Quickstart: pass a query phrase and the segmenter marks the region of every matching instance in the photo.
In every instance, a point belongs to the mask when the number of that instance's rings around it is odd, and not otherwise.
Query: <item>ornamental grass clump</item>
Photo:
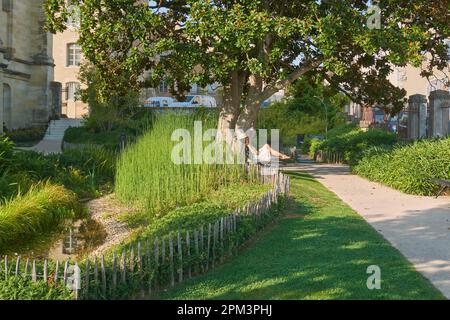
[[[116,183],[116,192],[120,200],[128,204],[139,204],[145,207],[146,211],[153,215],[159,216],[174,208],[202,201],[207,198],[210,192],[231,184],[240,182],[246,179],[244,166],[236,164],[208,164],[203,161],[199,164],[176,164],[172,159],[172,154],[175,146],[179,145],[180,141],[172,141],[172,134],[177,130],[182,129],[189,133],[192,138],[187,149],[194,160],[194,121],[202,121],[203,133],[210,129],[216,128],[217,122],[216,114],[210,114],[206,113],[201,115],[169,113],[157,115],[153,128],[146,133],[134,144],[128,147],[122,154],[117,162]],[[202,142],[202,148],[208,146],[212,142]]]
[[[27,193],[18,195],[4,202],[0,207],[0,251],[6,247],[13,244],[31,239],[38,236],[46,234],[61,227],[66,220],[75,218],[80,208],[76,198],[75,194],[61,186],[48,183],[32,186]]]
[[[435,178],[450,180],[450,138],[447,139],[418,141],[407,145],[401,145],[391,148],[374,148],[367,151],[359,162],[353,169],[356,173],[373,181],[379,182],[409,194],[424,195],[434,195],[441,187],[431,181]]]

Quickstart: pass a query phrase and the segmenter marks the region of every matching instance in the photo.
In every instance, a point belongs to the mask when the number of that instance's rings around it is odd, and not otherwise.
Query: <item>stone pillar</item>
[[[408,118],[407,137],[412,140],[421,139],[426,137],[426,132],[427,110],[427,98],[423,95],[418,94],[410,96],[408,103]]]
[[[442,90],[431,91],[429,98],[430,102],[429,115],[429,128],[428,135],[430,138],[435,137],[446,137],[449,133],[449,113],[450,95],[448,91]]]

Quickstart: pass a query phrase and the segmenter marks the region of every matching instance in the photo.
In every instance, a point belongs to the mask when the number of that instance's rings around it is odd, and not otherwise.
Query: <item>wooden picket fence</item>
[[[215,221],[189,230],[185,230],[159,237],[138,239],[121,252],[115,252],[108,256],[95,257],[78,262],[66,261],[62,267],[59,262],[28,260],[23,264],[20,255],[14,259],[3,258],[3,266],[0,270],[0,277],[7,279],[14,276],[27,278],[34,282],[41,281],[46,284],[56,286],[63,285],[73,290],[74,299],[115,299],[128,298],[132,295],[137,293],[136,298],[143,297],[165,288],[172,287],[185,280],[212,270],[231,256],[236,255],[241,245],[276,217],[282,198],[289,195],[290,183],[290,177],[279,172],[275,177],[271,177],[274,187],[257,201],[238,209],[234,212]]]
[[[319,150],[316,154],[315,159],[315,161],[324,163],[337,164],[343,164],[345,161],[344,155],[342,153],[326,151]]]

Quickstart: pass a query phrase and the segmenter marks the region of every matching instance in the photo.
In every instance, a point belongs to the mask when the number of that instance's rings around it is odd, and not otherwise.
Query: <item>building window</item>
[[[81,62],[81,49],[80,45],[73,43],[71,43],[67,45],[67,66],[72,67],[76,67],[80,66]]]
[[[12,10],[12,0],[2,0],[2,10],[6,12],[11,12]]]
[[[71,101],[75,101],[76,97],[76,95],[80,89],[80,84],[76,82],[70,82],[66,84],[66,100]]]
[[[168,93],[168,85],[166,81],[162,81],[160,82],[159,91],[161,93]]]

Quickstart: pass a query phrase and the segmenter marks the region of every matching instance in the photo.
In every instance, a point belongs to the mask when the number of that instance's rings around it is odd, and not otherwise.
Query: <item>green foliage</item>
[[[271,129],[279,129],[283,145],[293,146],[297,144],[297,135],[302,134],[306,135],[311,134],[318,134],[343,123],[344,119],[340,115],[343,110],[346,103],[348,103],[348,98],[331,87],[325,85],[316,78],[309,76],[304,76],[296,81],[288,88],[287,97],[284,101],[271,104],[268,108],[263,109],[259,112],[258,123],[258,128]]]
[[[385,130],[377,129],[371,129],[367,131],[364,131],[352,125],[343,125],[345,126],[340,126],[329,132],[328,139],[320,143],[315,143],[314,150],[311,148],[310,154],[318,150],[339,153],[344,155],[344,159],[348,164],[353,165],[357,163],[361,158],[364,151],[371,147],[387,145],[387,146],[392,145],[396,142],[396,138],[395,134],[386,132]]]
[[[81,150],[69,150],[60,155],[44,155],[30,151],[18,151],[11,155],[10,162],[6,169],[2,174],[0,171],[0,203],[3,199],[12,197],[21,192],[27,192],[33,184],[37,184],[43,181],[50,180],[57,184],[62,184],[69,189],[77,193],[80,198],[90,198],[99,196],[102,191],[107,189],[112,184],[115,172],[115,154],[99,147],[88,147]]]
[[[193,124],[195,120],[202,120],[204,133],[207,129],[215,128],[215,116],[199,117],[195,115],[179,114],[163,114],[158,116],[153,128],[146,133],[134,144],[128,147],[121,155],[117,163],[116,185],[115,190],[120,199],[127,203],[134,203],[138,202],[155,214],[161,214],[170,209],[200,201],[206,198],[211,191],[246,179],[243,166],[235,165],[207,164],[203,161],[199,164],[175,164],[172,160],[172,153],[175,146],[179,145],[180,141],[172,141],[172,135],[175,130],[186,129],[192,138],[188,144],[193,162],[194,128]],[[204,143],[205,147],[211,143]]]
[[[319,151],[321,147],[323,141],[315,138],[314,138],[310,140],[309,145],[309,156],[313,159],[317,151]]]
[[[362,158],[353,169],[356,173],[373,181],[379,182],[409,194],[426,195],[434,195],[441,187],[429,180],[436,178],[450,180],[450,138],[447,139],[418,141],[407,145],[398,145],[392,148],[374,148],[367,150]]]
[[[116,152],[120,150],[120,140],[123,133],[126,137],[127,141],[133,141],[140,135],[152,126],[153,118],[151,110],[139,107],[133,115],[129,115],[123,119],[116,119],[111,125],[109,130],[107,130],[102,126],[97,125],[94,118],[98,116],[101,118],[101,116],[97,114],[90,114],[86,119],[87,121],[83,127],[74,128],[70,128],[65,132],[64,141],[70,143],[76,144],[100,146],[108,150]],[[108,113],[108,108],[103,110]]]
[[[11,140],[12,141],[16,143],[34,141],[39,141],[43,139],[45,135],[47,129],[46,125],[42,127],[27,128],[21,129],[11,130],[6,133],[6,136],[10,138]]]
[[[63,285],[56,286],[49,285],[41,281],[35,283],[30,280],[32,279],[25,279],[21,277],[9,277],[8,280],[0,279],[0,300],[68,300],[72,300],[73,298],[72,292]]]
[[[284,145],[293,146],[297,144],[297,134],[312,134],[319,133],[325,130],[325,119],[323,116],[311,115],[298,110],[292,110],[290,102],[273,103],[266,109],[262,109],[259,114],[258,123],[258,127],[262,129],[280,129],[280,136],[281,140]]]
[[[127,269],[127,280],[126,285],[120,284],[117,290],[111,293],[108,289],[105,296],[102,292],[98,282],[91,281],[89,285],[89,294],[82,298],[99,299],[112,299],[129,298],[139,293],[143,283],[147,284],[151,283],[161,289],[168,287],[171,281],[170,270],[182,270],[186,274],[189,267],[193,275],[203,273],[201,265],[222,263],[220,257],[225,259],[229,258],[231,253],[235,254],[241,246],[265,226],[278,217],[285,204],[285,198],[281,195],[277,204],[273,204],[272,208],[257,218],[251,215],[240,215],[237,222],[237,232],[226,236],[212,248],[213,235],[208,239],[208,224],[213,225],[222,218],[227,217],[236,210],[235,204],[241,208],[244,204],[259,201],[262,195],[270,190],[271,186],[256,186],[252,184],[244,184],[233,188],[229,187],[212,195],[207,202],[198,203],[170,211],[164,216],[151,222],[144,231],[111,250],[107,258],[106,269],[108,274],[111,273],[112,266],[110,262],[111,257],[114,252],[119,255],[125,251],[129,253],[133,247],[135,251],[138,242],[145,246],[150,245],[150,256],[143,259],[144,272],[142,276],[137,268],[132,271]],[[203,236],[200,241],[200,250],[195,250],[194,234],[203,226]],[[160,259],[156,262],[153,257],[156,238],[159,252],[165,251],[165,259]],[[167,255],[170,251],[169,238],[171,236],[175,247],[176,258],[171,261]],[[178,257],[178,231],[182,245],[182,263]],[[190,235],[190,250],[188,253],[186,237],[188,230]],[[224,199],[222,193],[228,194],[231,190],[230,199]],[[210,243],[208,255],[207,251],[207,243]],[[201,238],[202,234],[200,231],[197,236]],[[149,252],[144,247],[144,253]]]
[[[320,183],[308,175],[297,173],[291,176],[291,197],[284,212],[290,216],[275,224],[231,262],[217,269],[213,272],[190,279],[172,289],[154,294],[153,299],[184,300],[335,300],[365,300],[430,299],[444,299],[443,295],[425,278],[412,265],[409,261],[358,214]],[[369,265],[378,265],[382,271],[382,290],[368,290],[366,284],[368,276],[366,270]]]
[[[0,174],[2,174],[7,168],[11,163],[12,156],[13,154],[13,149],[14,145],[8,138],[4,136],[0,136]]]
[[[373,1],[316,1],[306,0],[289,2],[252,0],[238,1],[207,0],[183,1],[154,1],[150,3],[119,0],[102,1],[96,0],[71,0],[70,5],[78,5],[81,19],[79,42],[86,58],[95,65],[100,91],[103,96],[124,96],[131,89],[137,92],[139,88],[153,86],[165,77],[174,91],[185,92],[191,82],[203,85],[215,83],[230,84],[241,93],[237,100],[244,101],[247,96],[264,100],[308,71],[330,81],[332,86],[354,93],[355,100],[369,104],[394,105],[393,109],[403,108],[405,91],[394,86],[387,78],[395,66],[422,65],[426,51],[431,55],[423,74],[431,73],[436,68],[442,70],[448,66],[446,46],[443,40],[450,36],[446,14],[436,14],[448,11],[447,1],[415,1],[413,6],[407,1],[384,1],[379,3],[383,19],[381,29],[372,29],[367,26]],[[65,30],[65,23],[70,13],[68,2],[60,0],[46,0],[47,28],[53,32]],[[267,84],[255,94],[246,87],[250,79],[258,79]],[[243,77],[239,81],[232,82],[230,75],[233,71]],[[259,106],[255,103],[249,107],[256,114]],[[162,55],[164,59],[153,59]]]
[[[20,194],[0,205],[0,251],[11,245],[16,245],[40,235],[47,233],[59,227],[65,220],[74,218],[80,210],[75,195],[61,186],[47,183],[31,187],[29,191],[24,194]]]
[[[206,225],[214,222],[249,203],[255,202],[266,192],[270,190],[270,186],[266,185],[248,184],[237,184],[231,186],[225,187],[211,193],[206,201],[175,209],[167,213],[166,215],[151,222],[147,228],[145,235],[157,236],[162,236],[167,235],[172,232],[192,230],[201,225]]]

